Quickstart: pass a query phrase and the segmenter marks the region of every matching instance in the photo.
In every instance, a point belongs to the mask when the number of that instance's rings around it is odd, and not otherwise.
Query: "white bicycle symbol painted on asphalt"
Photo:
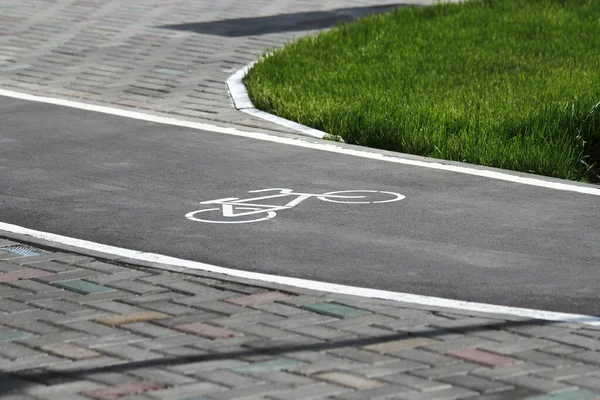
[[[198,210],[185,214],[186,218],[193,221],[222,224],[234,224],[258,222],[267,220],[275,217],[278,211],[289,209],[312,197],[327,202],[349,204],[379,204],[400,201],[406,197],[401,194],[387,191],[365,190],[352,190],[328,192],[323,194],[297,193],[291,189],[275,188],[248,191],[251,193],[278,192],[274,194],[243,199],[233,197],[204,201],[199,204],[206,205],[217,205],[217,207]],[[284,205],[268,204],[270,199],[280,199],[286,197],[296,197]]]

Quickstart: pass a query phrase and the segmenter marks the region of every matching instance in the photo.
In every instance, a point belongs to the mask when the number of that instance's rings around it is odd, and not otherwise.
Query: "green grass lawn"
[[[354,23],[344,24],[317,36],[302,38],[273,51],[255,64],[244,80],[252,100],[257,108],[339,136],[349,143],[427,156],[509,169],[574,180],[589,181],[597,178],[600,149],[600,0],[474,0],[459,4],[441,4],[430,7],[405,7],[388,14],[370,16]]]

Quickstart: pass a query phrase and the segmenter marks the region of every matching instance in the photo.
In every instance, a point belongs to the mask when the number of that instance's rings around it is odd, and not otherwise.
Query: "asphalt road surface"
[[[0,221],[40,230],[127,248],[158,253],[238,269],[456,299],[558,311],[600,315],[600,197],[536,187],[456,173],[395,164],[221,134],[159,124],[45,104],[0,98]],[[195,210],[218,209],[195,214],[198,219],[234,221],[272,216],[267,212],[243,215],[300,198],[296,196],[260,200],[261,206],[247,204],[224,206],[199,203],[207,200],[264,196],[251,190],[286,188],[295,192],[316,194],[350,190],[369,190],[401,193],[406,199],[384,203],[358,204],[335,203],[310,197],[291,208],[276,210],[276,217],[253,223],[227,224],[188,220],[185,215]],[[362,193],[376,200],[394,199],[393,195]],[[223,217],[221,209],[233,214],[238,217]]]

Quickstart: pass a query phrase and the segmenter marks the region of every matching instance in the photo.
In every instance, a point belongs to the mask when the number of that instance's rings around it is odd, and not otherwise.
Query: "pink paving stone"
[[[226,302],[242,306],[252,306],[288,298],[293,296],[286,294],[282,293],[278,291],[269,291],[265,292],[259,293],[243,296],[231,298],[225,300]]]
[[[182,324],[171,327],[174,329],[182,332],[194,334],[203,337],[211,339],[222,339],[234,337],[243,335],[239,332],[234,331],[201,323],[192,323],[188,324]]]
[[[54,272],[47,271],[36,269],[21,269],[23,270],[18,270],[0,274],[0,282],[5,282],[23,279],[28,279],[43,276],[54,275]]]
[[[504,356],[489,352],[475,349],[466,349],[447,353],[447,354],[467,361],[485,365],[491,367],[511,365],[521,362],[521,360],[510,357]]]
[[[148,381],[134,381],[118,385],[106,387],[98,389],[94,389],[80,392],[80,394],[96,399],[102,400],[109,399],[114,399],[126,396],[134,395],[162,389],[166,388],[166,385],[156,383]]]

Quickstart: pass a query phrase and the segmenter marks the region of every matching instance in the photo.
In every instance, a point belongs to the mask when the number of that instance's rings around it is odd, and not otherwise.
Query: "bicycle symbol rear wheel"
[[[247,219],[249,216],[238,216],[234,215],[230,217],[223,216],[222,208],[211,208],[209,209],[197,210],[186,214],[185,217],[190,220],[200,222],[220,224],[236,224],[258,222],[273,218],[277,215],[275,211],[265,211],[265,213],[257,214],[253,214],[251,219]],[[262,209],[257,207],[237,207],[237,210],[257,211]],[[260,214],[267,214],[264,216],[260,216]],[[261,217],[257,218],[256,219],[256,215]],[[201,216],[197,215],[203,213]]]
[[[403,200],[405,196],[398,193],[385,191],[365,190],[349,190],[345,191],[337,191],[325,193],[317,198],[323,201],[335,203],[350,204],[376,204],[393,202]]]

